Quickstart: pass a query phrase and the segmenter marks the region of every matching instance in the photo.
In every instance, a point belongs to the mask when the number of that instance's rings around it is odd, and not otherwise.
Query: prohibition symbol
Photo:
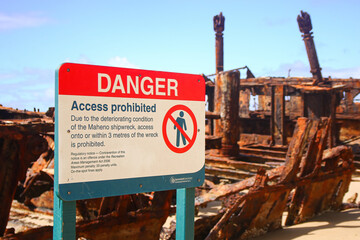
[[[172,107],[171,107],[167,113],[166,113],[163,121],[162,130],[164,140],[169,149],[176,153],[183,153],[189,150],[193,145],[196,139],[197,133],[197,124],[195,116],[193,112],[187,106],[183,105],[176,105]],[[167,131],[167,124],[170,119],[170,122],[174,124],[174,129],[176,129],[181,136],[177,136],[177,145],[179,144],[180,138],[182,139],[185,146],[183,147],[179,147],[172,144],[169,139]],[[185,123],[185,120],[181,118],[181,111],[180,114],[180,118],[175,119],[172,115],[175,111],[179,111],[178,110],[185,112],[190,116],[193,126],[193,133],[191,139],[189,136],[185,131],[186,131],[186,124],[192,124],[190,123]]]

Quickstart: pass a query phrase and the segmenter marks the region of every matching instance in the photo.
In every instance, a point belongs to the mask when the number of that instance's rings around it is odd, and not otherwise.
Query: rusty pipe
[[[239,121],[239,117],[238,113],[239,109],[240,76],[240,71],[234,71],[232,72],[224,72],[217,74],[215,84],[215,112],[220,113],[221,119],[220,121],[216,121],[215,126],[215,136],[222,136],[222,147],[219,152],[221,156],[237,156],[239,152],[239,148],[238,143],[240,135]]]
[[[216,36],[215,40],[216,60],[216,73],[223,71],[223,61],[224,57],[223,50],[223,34],[224,28],[225,18],[222,14],[222,12],[219,13],[221,14],[214,16],[213,20],[214,26],[214,31],[216,32],[215,36]]]
[[[298,15],[297,20],[299,27],[301,33],[302,31],[303,35],[302,36],[304,41],[309,61],[311,70],[310,71],[312,74],[314,79],[313,84],[313,85],[317,85],[321,82],[323,81],[321,70],[318,59],[312,34],[314,33],[309,31],[313,30],[312,29],[312,25],[310,17],[310,15],[306,12],[301,11],[301,15]]]

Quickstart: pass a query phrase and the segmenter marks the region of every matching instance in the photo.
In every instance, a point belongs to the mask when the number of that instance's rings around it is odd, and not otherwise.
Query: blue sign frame
[[[146,192],[170,190],[181,188],[189,188],[202,185],[205,177],[205,166],[199,171],[192,174],[185,174],[161,176],[114,180],[99,181],[79,183],[63,184],[59,184],[59,195],[63,200],[68,201],[103,197],[125,195]]]

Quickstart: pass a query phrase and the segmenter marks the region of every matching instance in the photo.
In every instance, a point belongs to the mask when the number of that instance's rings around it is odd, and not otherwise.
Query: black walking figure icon
[[[179,116],[181,117],[177,117],[176,121],[180,127],[181,128],[185,131],[187,130],[185,119],[182,117],[184,116],[184,112],[182,111],[180,111]],[[177,129],[176,142],[176,146],[179,147],[180,143],[180,134],[183,142],[183,145],[186,145],[186,141],[185,137],[176,126],[177,125],[174,125],[174,129]]]

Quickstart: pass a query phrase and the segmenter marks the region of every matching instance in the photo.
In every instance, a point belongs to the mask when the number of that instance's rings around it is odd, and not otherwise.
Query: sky
[[[63,62],[69,62],[163,71],[209,75],[215,73],[215,34],[213,28],[213,17],[221,12],[225,17],[224,46],[224,70],[248,66],[255,76],[274,76],[287,77],[290,69],[290,76],[311,76],[304,44],[296,19],[301,10],[308,12],[311,16],[315,44],[323,76],[337,78],[360,78],[360,0],[318,0],[284,1],[274,0],[242,1],[185,0],[179,1],[139,0],[135,1],[115,0],[92,1],[78,0],[51,1],[47,0],[0,0],[0,104],[7,107],[32,110],[36,108],[43,112],[55,105],[55,71]]]

